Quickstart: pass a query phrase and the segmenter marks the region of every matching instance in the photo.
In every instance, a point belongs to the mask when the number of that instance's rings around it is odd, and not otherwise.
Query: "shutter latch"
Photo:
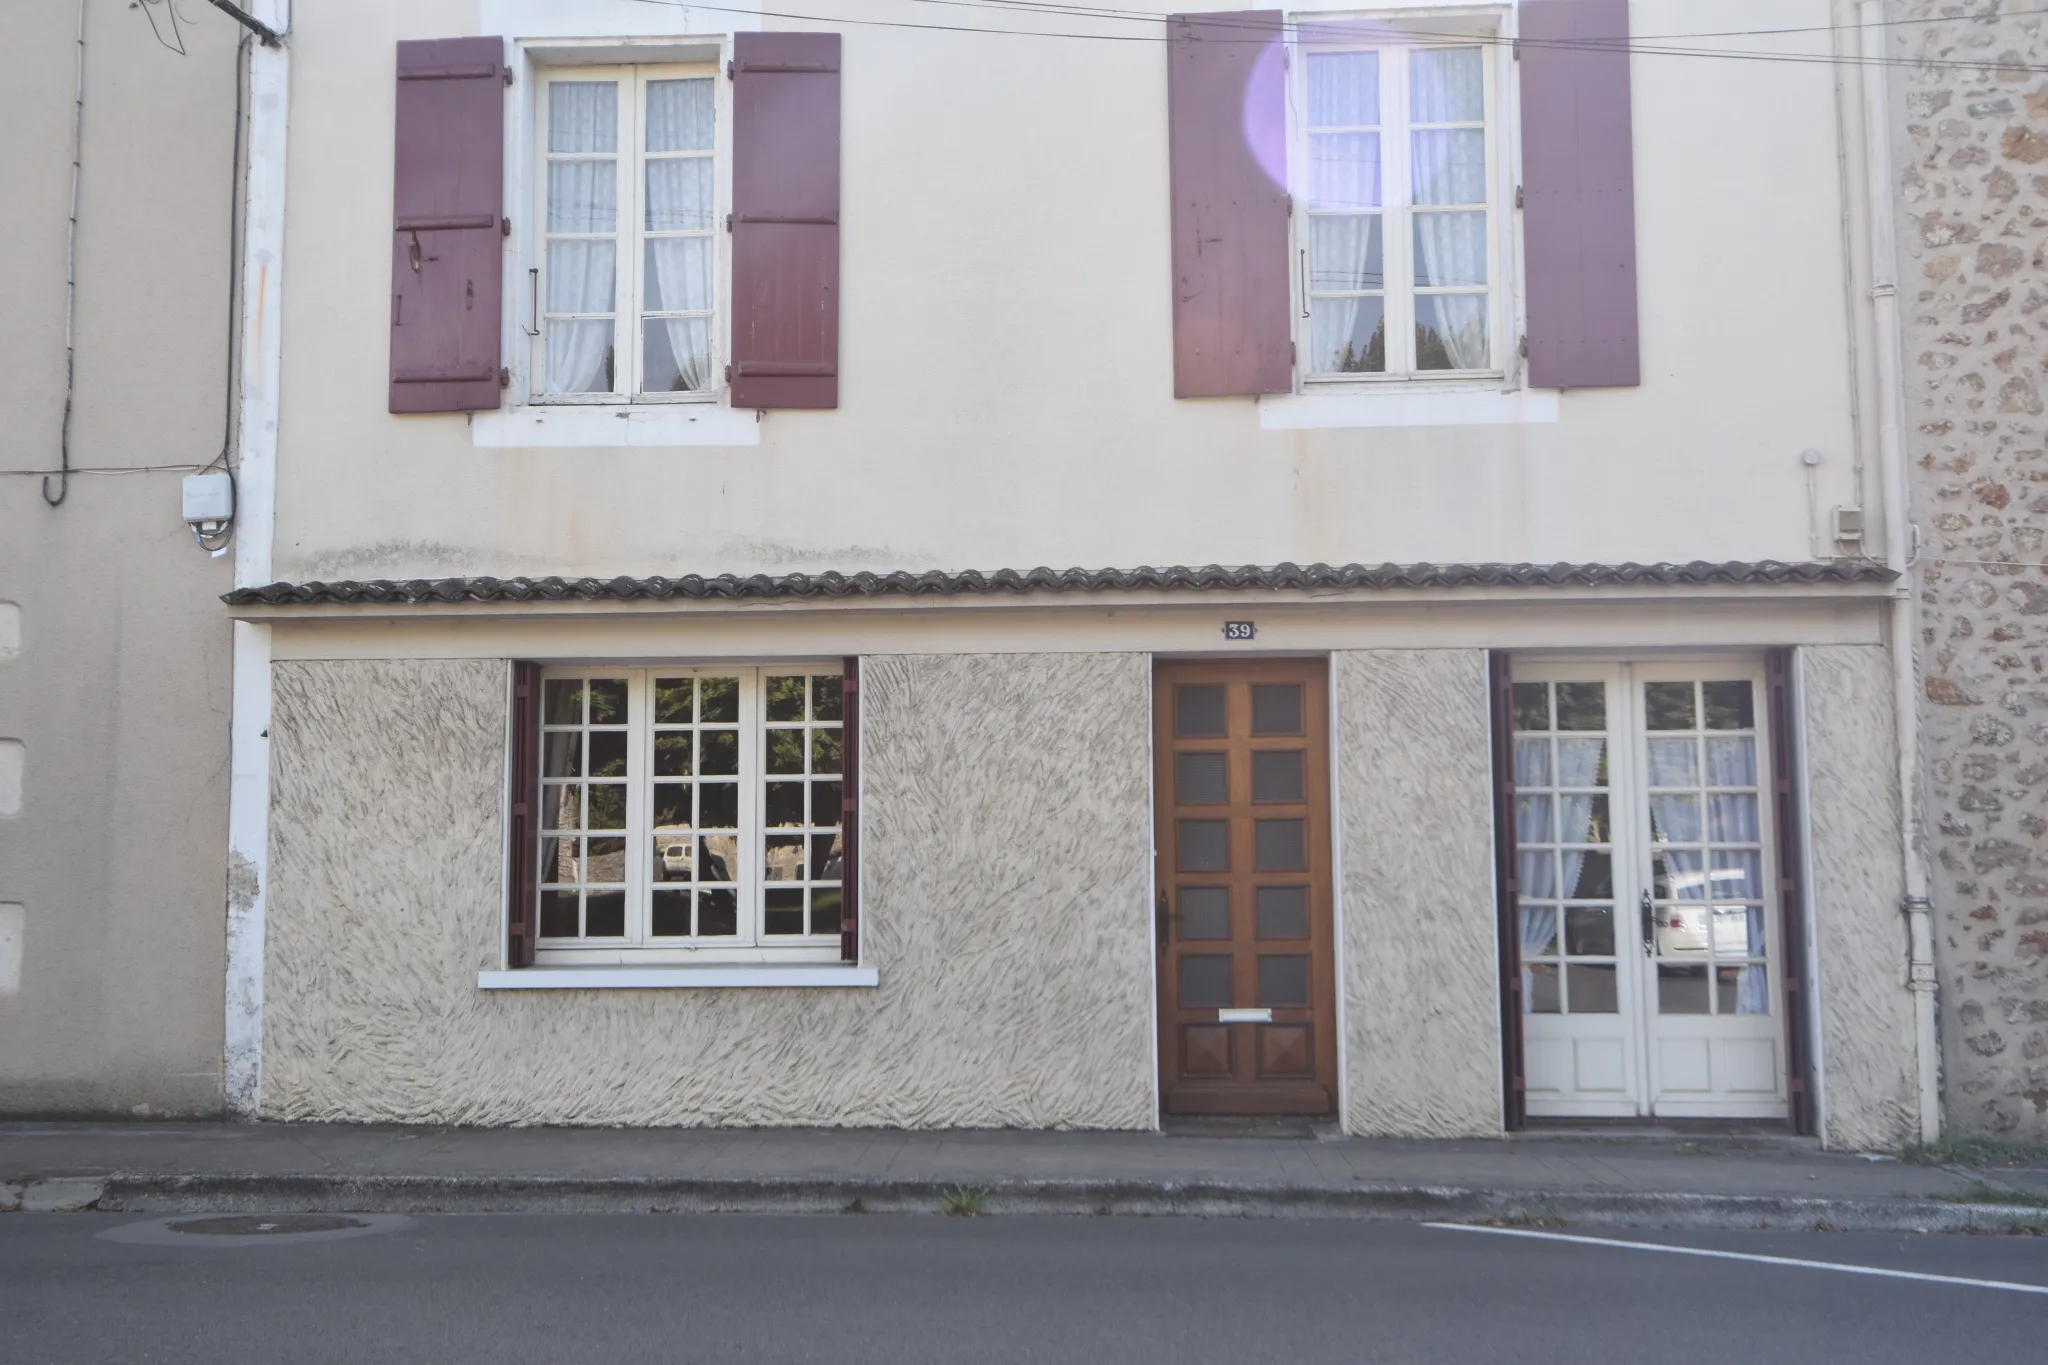
[[[1526,359],[1530,354],[1528,338],[1524,334],[1520,339],[1518,351],[1521,358]]]
[[[1525,202],[1524,187],[1518,184],[1515,193],[1515,208],[1519,210],[1523,208]]]

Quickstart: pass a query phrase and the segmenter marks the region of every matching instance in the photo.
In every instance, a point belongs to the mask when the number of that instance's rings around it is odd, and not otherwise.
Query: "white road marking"
[[[2048,1286],[1962,1277],[1722,1250],[1591,1237],[1531,1230],[1448,1223],[1428,1223],[1423,1226],[1441,1230],[1470,1232],[1614,1248],[1721,1259],[1998,1290],[2048,1296]]]

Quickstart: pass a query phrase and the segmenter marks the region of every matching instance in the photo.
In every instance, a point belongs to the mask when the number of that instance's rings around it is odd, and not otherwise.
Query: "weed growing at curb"
[[[1977,1168],[2048,1163],[2048,1145],[1985,1137],[1957,1137],[1940,1139],[1931,1143],[1908,1143],[1902,1151],[1902,1159],[1913,1164],[1936,1166],[1958,1165]]]
[[[1934,1195],[1935,1200],[1952,1203],[2017,1206],[2048,1209],[2048,1195],[2030,1191],[2004,1189],[1980,1182],[1966,1190]]]
[[[858,1215],[867,1213],[863,1199],[859,1197],[855,1197],[846,1203],[841,1210],[842,1214]]]
[[[941,1209],[946,1216],[969,1217],[983,1217],[985,1199],[990,1191],[957,1185],[941,1195]]]

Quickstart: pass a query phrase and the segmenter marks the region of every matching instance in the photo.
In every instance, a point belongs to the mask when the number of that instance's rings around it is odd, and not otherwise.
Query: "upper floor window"
[[[535,288],[540,305],[535,367],[537,396],[560,401],[612,401],[713,395],[722,385],[718,315],[718,181],[716,119],[718,83],[713,65],[562,69],[542,81],[537,179],[546,238]]]
[[[1304,211],[1296,215],[1301,369],[1306,380],[1498,373],[1495,270],[1499,255],[1493,74],[1483,46],[1342,45],[1307,47],[1297,65],[1296,128],[1306,182]]]

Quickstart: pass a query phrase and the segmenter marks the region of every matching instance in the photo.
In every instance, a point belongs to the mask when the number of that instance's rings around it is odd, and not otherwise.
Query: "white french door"
[[[1762,668],[1747,661],[1610,664],[1518,662],[1514,674],[1516,821],[1527,1112],[1535,1116],[1775,1118],[1786,1112],[1785,1045],[1774,862],[1765,786],[1769,739]]]

